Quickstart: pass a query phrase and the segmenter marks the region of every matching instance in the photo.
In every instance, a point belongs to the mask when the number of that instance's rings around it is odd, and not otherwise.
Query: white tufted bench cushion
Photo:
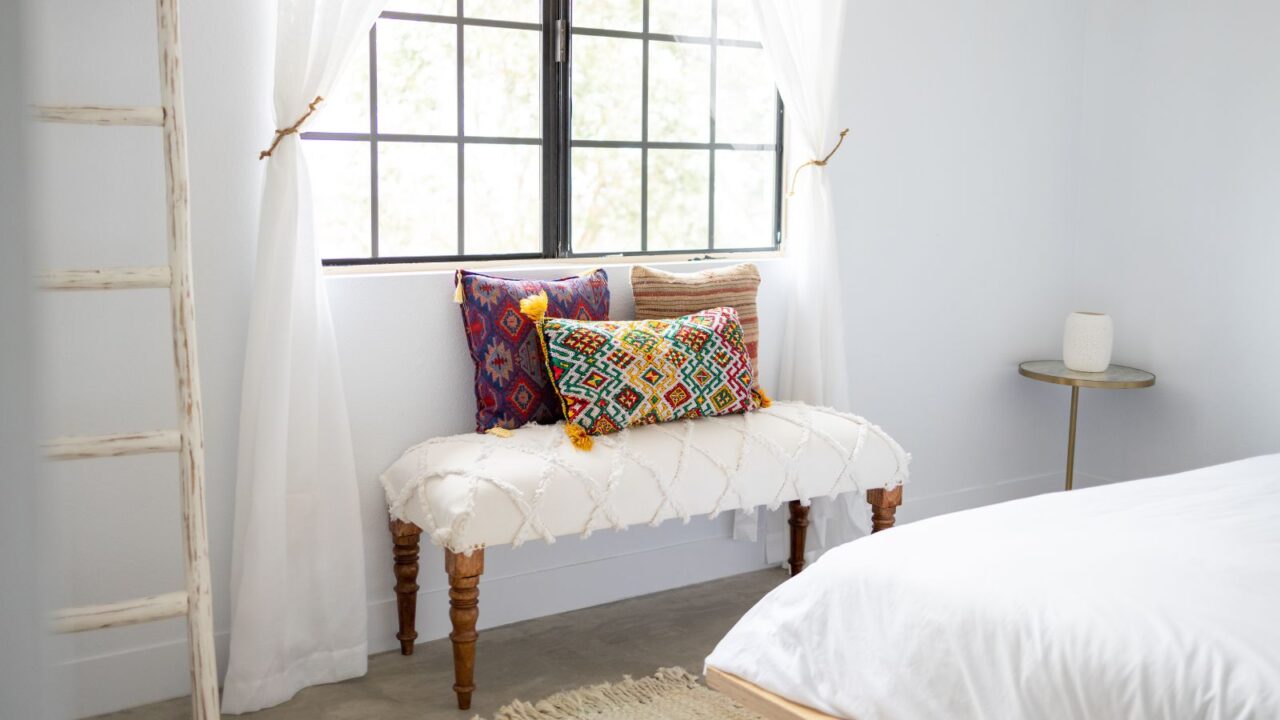
[[[682,519],[765,505],[773,509],[784,502],[901,485],[907,477],[908,456],[885,432],[858,416],[797,403],[775,402],[771,408],[742,414],[639,427],[596,438],[595,449],[587,453],[573,448],[560,425],[525,426],[506,436],[465,434],[433,439],[409,449],[381,477],[392,518],[419,526],[433,543],[458,552],[537,539],[553,542],[555,537],[643,523],[656,524],[675,516]]]

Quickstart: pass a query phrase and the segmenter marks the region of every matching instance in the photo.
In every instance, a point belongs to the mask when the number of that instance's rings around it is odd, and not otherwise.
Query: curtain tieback
[[[826,166],[831,158],[838,151],[850,129],[846,128],[840,131],[837,143],[826,156],[820,159],[812,159],[798,166],[794,172],[787,195],[788,198],[794,196],[796,183],[801,170],[810,166],[822,167]]]
[[[317,107],[325,99],[321,96],[317,96],[308,106],[307,110],[292,126],[285,128],[276,130],[274,138],[269,148],[260,152],[259,157],[260,160],[271,157],[273,152],[281,141],[288,135],[298,133],[300,128],[315,111]]]

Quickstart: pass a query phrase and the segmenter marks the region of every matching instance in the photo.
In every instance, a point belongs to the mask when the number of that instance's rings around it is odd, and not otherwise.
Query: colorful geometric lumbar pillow
[[[633,266],[630,277],[635,306],[635,319],[658,319],[682,316],[717,307],[734,307],[744,332],[746,346],[758,379],[759,375],[758,349],[759,327],[757,307],[757,294],[761,279],[757,267],[749,262],[733,266],[690,273],[673,273],[643,266]]]
[[[632,426],[689,418],[746,412],[770,405],[767,397],[757,388],[736,310],[724,306],[674,319],[594,322],[547,317],[547,296],[540,294],[522,300],[521,309],[535,321],[545,349],[548,369],[563,406],[566,432],[579,449],[591,449],[591,436],[611,433]]]
[[[520,312],[520,300],[534,293],[544,292],[548,299],[546,315],[588,321],[608,320],[610,297],[607,275],[602,268],[578,276],[549,281],[503,278],[462,270],[457,272],[455,301],[459,302],[471,356],[475,364],[476,431],[483,432],[495,427],[511,429],[529,423],[551,423],[563,418],[561,404],[548,378],[543,348],[533,323]]]

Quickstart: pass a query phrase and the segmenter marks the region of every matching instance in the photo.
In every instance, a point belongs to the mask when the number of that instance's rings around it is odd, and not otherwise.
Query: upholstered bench
[[[772,407],[749,413],[644,426],[596,438],[594,451],[584,452],[573,447],[560,425],[530,425],[504,434],[466,434],[433,439],[411,448],[382,475],[391,521],[402,654],[411,655],[417,634],[414,627],[420,535],[445,548],[445,565],[449,581],[456,692],[460,709],[468,709],[472,695],[479,583],[486,547],[578,534],[667,520],[789,503],[791,534],[790,564],[793,574],[802,570],[810,498],[864,491],[873,511],[873,531],[892,526],[910,460],[897,443],[876,426],[852,414],[795,403],[776,402]]]

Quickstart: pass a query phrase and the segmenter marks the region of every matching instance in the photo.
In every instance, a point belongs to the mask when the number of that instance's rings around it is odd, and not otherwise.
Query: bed
[[[1280,455],[1269,455],[1177,474],[1019,500],[916,522],[836,548],[757,603],[707,657],[708,683],[771,718],[872,720],[910,718],[1280,718]]]

